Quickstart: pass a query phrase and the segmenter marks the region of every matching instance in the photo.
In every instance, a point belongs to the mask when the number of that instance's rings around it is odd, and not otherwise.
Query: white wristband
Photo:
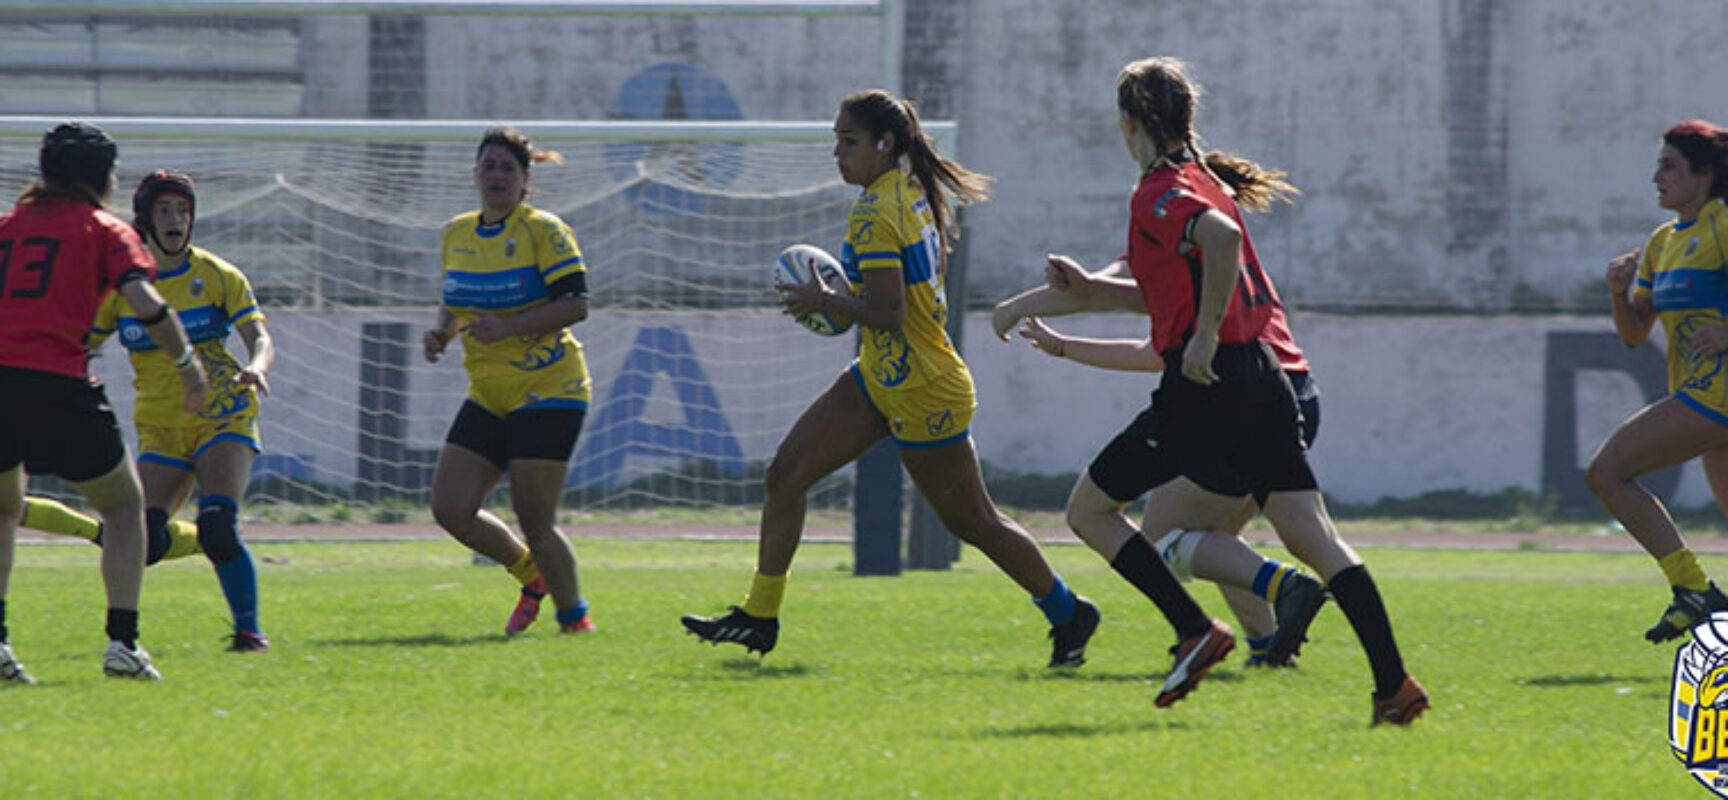
[[[194,352],[192,347],[189,345],[182,351],[181,355],[174,359],[173,364],[176,369],[184,369],[192,365],[194,358]]]

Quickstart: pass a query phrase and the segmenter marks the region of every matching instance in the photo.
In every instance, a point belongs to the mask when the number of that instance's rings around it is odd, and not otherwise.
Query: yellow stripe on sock
[[[524,550],[522,556],[513,564],[505,569],[524,586],[528,586],[540,578],[540,573],[530,551]]]

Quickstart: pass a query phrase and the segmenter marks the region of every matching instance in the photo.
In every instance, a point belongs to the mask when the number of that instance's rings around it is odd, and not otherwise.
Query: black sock
[[[1143,536],[1137,534],[1130,538],[1111,562],[1111,566],[1131,584],[1155,604],[1175,629],[1181,640],[1204,634],[1210,628],[1211,620],[1189,594]]]
[[[0,643],[9,642],[9,631],[6,625],[6,601],[0,597]]]
[[[135,642],[138,637],[138,622],[139,612],[135,610],[109,608],[107,614],[106,632],[109,639],[119,641],[129,648],[135,647]]]
[[[1368,657],[1376,686],[1375,698],[1387,699],[1397,692],[1406,673],[1382,599],[1365,565],[1356,565],[1337,572],[1329,583],[1328,588],[1351,624]]]

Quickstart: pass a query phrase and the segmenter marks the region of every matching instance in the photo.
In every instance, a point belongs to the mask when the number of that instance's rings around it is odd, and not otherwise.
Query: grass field
[[[850,576],[848,546],[807,544],[790,584],[780,647],[764,660],[696,643],[676,623],[682,611],[714,612],[741,598],[753,558],[750,544],[585,539],[576,543],[599,634],[560,638],[546,621],[513,642],[499,633],[515,593],[503,571],[471,566],[452,542],[259,544],[264,619],[276,648],[264,657],[222,653],[227,616],[209,566],[195,559],[153,567],[146,586],[143,633],[167,679],[161,685],[107,680],[100,673],[102,603],[94,547],[23,546],[9,601],[13,643],[41,685],[0,691],[0,796],[9,797],[1341,797],[1709,797],[1668,754],[1664,730],[1674,647],[1649,647],[1638,636],[1667,598],[1653,564],[1639,555],[1367,550],[1412,668],[1433,694],[1434,709],[1411,729],[1368,728],[1369,672],[1341,614],[1327,607],[1295,672],[1245,671],[1236,656],[1176,707],[1156,711],[1150,703],[1173,635],[1153,610],[1088,551],[1071,545],[1048,550],[1071,584],[1100,602],[1105,621],[1081,670],[1048,672],[1045,624],[1030,602],[972,550],[952,572],[863,579]],[[1214,590],[1194,585],[1209,610],[1226,613]]]

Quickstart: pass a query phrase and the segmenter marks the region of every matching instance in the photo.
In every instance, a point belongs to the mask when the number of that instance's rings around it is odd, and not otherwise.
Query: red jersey
[[[47,197],[21,203],[0,217],[0,365],[44,371],[87,379],[88,353],[83,342],[101,302],[127,272],[139,270],[147,277],[154,277],[154,260],[132,227],[116,217],[85,202],[59,197]]]
[[[1296,344],[1281,302],[1275,300],[1272,304],[1273,312],[1260,337],[1273,351],[1281,368],[1287,372],[1309,372],[1310,367],[1303,352]]]
[[[1273,302],[1273,312],[1260,338],[1264,342],[1270,346],[1276,356],[1281,368],[1288,372],[1309,372],[1310,367],[1301,348],[1296,344],[1281,302]],[[1127,253],[1123,253],[1117,260],[1127,264],[1129,257]]]
[[[1193,333],[1201,291],[1203,250],[1191,239],[1193,226],[1205,211],[1216,210],[1229,216],[1243,232],[1241,265],[1236,286],[1218,334],[1220,344],[1242,344],[1260,339],[1280,301],[1258,259],[1236,204],[1200,165],[1189,160],[1170,167],[1158,167],[1143,176],[1130,202],[1131,219],[1128,246],[1128,263],[1152,322],[1153,348],[1161,354],[1183,346]]]

